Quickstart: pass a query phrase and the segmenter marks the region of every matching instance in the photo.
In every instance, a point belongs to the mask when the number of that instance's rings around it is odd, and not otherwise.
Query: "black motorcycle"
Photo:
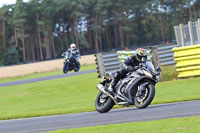
[[[137,108],[142,109],[147,107],[152,101],[154,97],[155,93],[155,85],[158,81],[161,70],[160,66],[155,70],[153,64],[149,61],[144,60],[146,59],[142,59],[143,61],[136,70],[136,71],[129,72],[124,79],[122,79],[116,84],[115,89],[116,87],[115,92],[112,93],[112,94],[108,91],[107,90],[110,85],[110,84],[113,79],[113,75],[111,73],[110,78],[104,78],[104,81],[100,83],[97,85],[97,89],[100,90],[100,91],[96,98],[95,102],[95,106],[96,110],[100,113],[105,113],[109,111],[115,105],[119,105],[126,106],[135,105]]]
[[[78,72],[80,68],[80,63],[76,58],[75,56],[68,57],[68,54],[64,54],[66,55],[63,55],[65,60],[64,63],[63,72],[66,73],[69,71],[75,70],[73,71]]]

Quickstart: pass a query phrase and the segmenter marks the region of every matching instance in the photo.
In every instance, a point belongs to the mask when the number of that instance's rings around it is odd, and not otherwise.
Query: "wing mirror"
[[[156,69],[156,71],[161,72],[162,70],[159,65]]]
[[[142,62],[146,62],[146,60],[143,56],[142,61]]]

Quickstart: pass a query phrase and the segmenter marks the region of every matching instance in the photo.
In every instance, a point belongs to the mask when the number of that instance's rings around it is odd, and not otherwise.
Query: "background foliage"
[[[5,5],[0,8],[0,64],[11,64],[21,62],[37,61],[51,59],[58,57],[69,47],[70,43],[75,42],[78,46],[82,54],[92,53],[101,51],[105,51],[113,49],[118,49],[126,47],[134,47],[153,44],[157,44],[161,42],[175,40],[173,26],[182,23],[187,23],[188,20],[196,20],[200,14],[199,6],[200,4],[200,0],[31,0],[25,3],[23,0],[17,0],[16,4],[10,5]],[[18,54],[16,61],[17,62],[7,63],[8,55],[9,51],[13,51],[14,46]]]

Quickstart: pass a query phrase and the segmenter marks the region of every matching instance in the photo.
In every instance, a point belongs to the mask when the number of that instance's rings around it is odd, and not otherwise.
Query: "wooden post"
[[[180,28],[178,26],[174,26],[175,35],[177,44],[179,46],[181,46],[180,41],[178,37],[178,34],[176,28],[176,27]]]
[[[97,69],[97,73],[99,73],[99,77],[98,75],[99,78],[105,76],[105,73],[103,63],[102,53],[96,53],[96,59]]]
[[[200,44],[200,19],[198,19],[197,24],[197,34],[198,40],[198,44]]]
[[[189,30],[190,40],[190,44],[193,45],[194,43],[193,31],[192,26],[192,22],[190,21],[188,21]]]
[[[183,46],[185,46],[185,38],[184,31],[183,24],[178,25],[180,26],[181,38],[182,47]]]
[[[153,46],[152,48],[151,46],[152,56],[152,62],[155,68],[155,69],[160,66],[158,53],[158,49],[157,46]],[[162,72],[159,77],[159,80],[162,81]]]

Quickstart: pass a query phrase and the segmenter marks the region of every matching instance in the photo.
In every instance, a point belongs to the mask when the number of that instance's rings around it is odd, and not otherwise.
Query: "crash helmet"
[[[137,48],[139,49],[136,49],[135,53],[136,57],[136,61],[137,59],[139,62],[143,62],[142,61],[143,56],[147,61],[147,51],[146,50],[142,48]]]
[[[72,51],[76,49],[76,44],[72,43],[70,46],[70,48]]]

